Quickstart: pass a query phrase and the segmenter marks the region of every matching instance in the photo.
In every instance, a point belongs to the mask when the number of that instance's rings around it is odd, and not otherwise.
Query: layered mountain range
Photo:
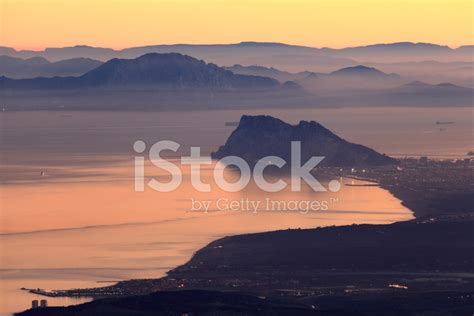
[[[42,51],[19,51],[9,48],[0,48],[0,53],[9,56],[0,56],[0,86],[8,95],[7,109],[55,108],[59,106],[83,108],[85,104],[91,109],[105,103],[126,108],[139,106],[149,108],[182,106],[185,102],[186,107],[207,106],[274,107],[291,105],[297,107],[332,106],[442,106],[448,104],[455,106],[472,105],[473,95],[472,46],[467,46],[454,49],[444,46],[420,43],[393,43],[341,49],[315,48],[274,43],[243,42],[238,44],[208,45],[159,45],[116,50],[83,46],[46,49]],[[140,90],[140,94],[114,93],[110,90]],[[233,91],[232,95],[215,95],[215,91]],[[244,90],[258,90],[259,94],[242,94]],[[64,94],[63,90],[71,90],[74,96]],[[51,90],[55,90],[55,102],[51,96]],[[95,90],[87,94],[83,93],[84,89]],[[155,92],[167,89],[167,94]],[[401,58],[387,60],[395,55]],[[42,90],[50,91],[46,95]]]
[[[176,53],[168,53],[164,54],[150,53],[134,59],[112,59],[96,68],[78,77],[61,77],[45,78],[41,77],[30,79],[12,79],[4,77],[0,77],[0,85],[7,89],[71,89],[97,87],[143,87],[194,88],[248,89],[260,89],[275,88],[280,85],[277,80],[266,77],[235,74],[216,65],[202,61],[192,57]]]
[[[293,73],[284,71],[271,67],[233,65],[235,66],[225,68],[235,73],[241,74],[267,76],[281,81],[286,80],[290,80],[295,82],[307,90],[319,95],[338,95],[351,93],[359,91],[371,92],[379,96],[388,95],[395,93],[412,94],[414,97],[436,95],[443,95],[456,98],[461,97],[468,97],[472,94],[473,90],[467,87],[461,86],[448,82],[444,82],[433,84],[414,79],[410,76],[406,77],[401,76],[395,73],[387,73],[373,67],[369,67],[364,65],[358,65],[339,69],[330,73],[310,72],[306,71]]]

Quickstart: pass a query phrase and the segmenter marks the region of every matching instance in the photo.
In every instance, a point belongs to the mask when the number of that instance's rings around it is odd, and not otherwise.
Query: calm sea
[[[238,121],[242,114],[269,114],[295,124],[301,119],[318,121],[345,139],[366,145],[392,156],[429,156],[439,158],[461,158],[472,149],[473,115],[471,108],[453,108],[448,111],[430,108],[356,108],[304,110],[149,112],[33,112],[1,113],[1,147],[0,198],[1,202],[0,251],[1,258],[0,313],[5,315],[28,308],[35,297],[19,288],[62,289],[66,288],[100,286],[124,279],[158,277],[177,265],[185,263],[196,250],[217,238],[235,234],[301,227],[305,228],[356,223],[386,223],[411,219],[413,214],[387,191],[373,186],[346,186],[348,179],[337,179],[344,183],[340,192],[315,193],[306,187],[300,192],[263,193],[252,184],[239,193],[228,193],[213,187],[212,193],[197,193],[189,181],[189,170],[183,167],[183,183],[178,190],[163,194],[149,189],[135,193],[133,185],[133,142],[139,139],[150,145],[159,140],[172,140],[182,144],[178,154],[188,154],[190,146],[200,146],[203,154],[208,154],[224,142],[235,127],[226,126],[226,122]],[[265,207],[267,200],[292,205],[300,201],[299,209],[272,210]],[[306,211],[301,207],[312,201],[327,202],[327,210]],[[166,173],[147,163],[146,175],[157,179],[166,178]],[[49,305],[68,305],[88,300],[48,298]],[[213,164],[202,169],[202,180],[212,184]],[[211,206],[207,211],[193,209],[193,201],[206,202]],[[246,201],[260,202],[257,210],[246,209]],[[437,125],[435,121],[453,121],[448,125]],[[234,210],[225,209],[231,203],[239,206]]]

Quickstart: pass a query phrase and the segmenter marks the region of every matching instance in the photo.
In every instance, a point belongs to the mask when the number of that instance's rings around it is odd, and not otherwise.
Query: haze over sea
[[[344,186],[339,193],[315,193],[307,189],[297,193],[285,192],[275,195],[263,194],[252,185],[240,193],[225,193],[217,189],[208,194],[198,194],[192,188],[187,174],[183,175],[184,183],[178,190],[170,193],[160,193],[150,190],[140,193],[133,191],[133,142],[139,139],[150,145],[159,140],[172,140],[182,144],[178,155],[189,154],[189,146],[200,146],[203,155],[207,155],[224,142],[235,127],[225,126],[225,122],[237,122],[242,114],[268,114],[292,123],[302,120],[316,120],[349,141],[363,144],[381,152],[398,157],[426,155],[437,158],[463,158],[471,149],[473,112],[471,108],[453,108],[449,110],[433,108],[372,108],[363,108],[221,111],[141,112],[10,112],[0,113],[2,160],[0,176],[2,225],[0,238],[1,262],[0,314],[5,315],[27,308],[35,296],[18,289],[22,287],[52,289],[100,286],[105,282],[125,279],[160,277],[168,270],[187,261],[193,252],[215,239],[227,235],[281,229],[364,223],[388,223],[412,218],[412,213],[387,191],[374,186]],[[221,198],[236,200],[246,198],[261,200],[266,197],[281,200],[326,200],[330,202],[328,211],[312,212],[281,212],[211,211],[207,213],[190,211],[191,198],[215,201]],[[79,303],[87,299],[48,299],[50,305]],[[147,175],[167,177],[162,171],[147,164]],[[211,182],[212,166],[206,166],[202,173],[203,182]],[[435,121],[450,121],[455,123],[441,127]]]

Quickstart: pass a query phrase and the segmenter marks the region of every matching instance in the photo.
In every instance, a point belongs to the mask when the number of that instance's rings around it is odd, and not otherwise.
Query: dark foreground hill
[[[172,271],[171,277],[192,273],[197,276],[212,272],[224,271],[237,274],[244,271],[265,271],[278,271],[288,273],[307,270],[322,271],[387,271],[387,273],[398,271],[455,271],[474,272],[474,241],[472,237],[473,221],[418,220],[387,225],[360,225],[289,230],[226,237],[215,241],[197,252],[187,264]]]
[[[230,136],[224,145],[219,148],[217,152],[213,153],[213,158],[219,159],[228,156],[239,156],[250,163],[254,163],[267,156],[279,156],[289,163],[291,159],[291,141],[301,141],[301,155],[303,163],[313,156],[325,156],[320,165],[327,166],[371,166],[397,164],[396,160],[364,146],[347,142],[317,122],[302,121],[297,125],[291,125],[270,116],[251,116],[243,115],[237,128]]]
[[[474,304],[473,252],[474,246],[472,236],[473,220],[418,220],[388,225],[358,225],[300,230],[289,230],[227,237],[214,241],[196,253],[188,263],[169,272],[167,278],[124,281],[112,286],[101,288],[64,291],[61,296],[83,296],[104,297],[117,295],[126,297],[107,298],[76,306],[29,310],[18,315],[106,316],[111,315],[236,315],[422,315],[471,315]]]
[[[202,88],[231,89],[271,89],[279,86],[279,81],[265,77],[242,75],[237,75],[216,65],[207,63],[189,56],[176,53],[159,54],[155,53],[149,53],[134,59],[113,59],[78,77],[70,77],[38,78],[17,80],[4,77],[0,77],[0,87],[7,89],[73,89],[107,87],[127,87]]]

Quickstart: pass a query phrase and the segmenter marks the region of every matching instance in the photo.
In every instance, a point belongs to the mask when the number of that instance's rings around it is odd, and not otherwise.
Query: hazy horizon
[[[141,48],[157,46],[178,46],[182,45],[197,46],[218,46],[235,45],[247,43],[284,45],[289,46],[295,46],[318,49],[327,49],[340,50],[349,48],[368,47],[378,45],[413,44],[425,44],[444,47],[454,50],[463,47],[474,46],[474,41],[469,43],[461,43],[457,45],[451,45],[439,42],[417,41],[404,40],[389,42],[385,41],[375,42],[369,42],[351,45],[331,46],[303,44],[273,41],[259,41],[248,39],[249,40],[222,42],[151,42],[138,45],[133,45],[114,47],[88,44],[86,43],[79,43],[61,46],[62,45],[53,46],[31,47],[17,47],[5,45],[0,46],[0,47],[11,48],[15,49],[18,53],[20,51],[43,52],[48,49],[65,48],[77,48],[81,47],[100,48],[111,49],[117,51],[119,51],[131,48]]]
[[[247,40],[290,43],[313,47],[349,47],[374,43],[404,41],[442,43],[455,47],[474,43],[472,25],[472,2],[464,0],[428,2],[424,0],[404,2],[388,0],[382,1],[366,0],[354,2],[350,1],[304,0],[292,1],[286,0],[272,1],[266,0],[226,3],[216,0],[195,1],[191,0],[169,1],[165,0],[155,1],[142,0],[133,2],[105,0],[99,1],[70,1],[66,3],[56,0],[35,1],[4,0],[0,9],[2,20],[2,45],[22,49],[71,46],[77,43],[84,43],[91,46],[120,48],[142,46],[151,43],[216,43],[239,42]]]

